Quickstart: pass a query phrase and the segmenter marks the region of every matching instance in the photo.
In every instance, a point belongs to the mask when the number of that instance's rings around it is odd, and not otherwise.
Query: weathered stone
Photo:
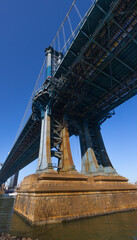
[[[7,240],[10,239],[11,239],[11,238],[10,234],[7,234],[6,237]]]
[[[125,211],[130,209],[137,208],[137,186],[132,184],[128,183],[126,178],[119,176],[104,176],[88,177],[84,175],[80,174],[74,174],[62,173],[58,174],[54,173],[44,173],[40,174],[34,174],[29,176],[24,179],[22,187],[18,192],[15,204],[15,211],[19,213],[29,221],[34,224],[42,224],[58,222],[101,214],[116,212],[121,211]]]

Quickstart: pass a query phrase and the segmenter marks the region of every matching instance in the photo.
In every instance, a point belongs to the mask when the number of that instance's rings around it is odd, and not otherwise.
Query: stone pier
[[[40,225],[41,224],[54,223],[76,219],[111,213],[115,212],[124,211],[137,208],[137,186],[132,184],[128,183],[126,178],[119,176],[99,176],[91,177],[84,175],[80,174],[52,173],[42,173],[40,174],[34,174],[29,176],[24,179],[23,184],[20,190],[18,190],[18,193],[14,208],[16,212],[23,216],[27,220],[32,224]]]

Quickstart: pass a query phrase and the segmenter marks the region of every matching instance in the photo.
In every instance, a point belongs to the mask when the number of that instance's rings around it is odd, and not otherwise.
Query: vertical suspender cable
[[[33,97],[36,90],[36,88],[37,86],[42,73],[46,60],[46,56],[43,63],[43,64],[41,68],[41,70],[38,77],[35,85],[32,93],[28,104],[23,117],[20,125],[17,133],[15,137],[15,139],[13,144],[13,146],[18,136],[22,126],[24,120],[29,108],[31,102]]]
[[[81,20],[74,31],[73,32],[69,39],[67,40],[66,44],[64,45],[63,48],[61,49],[61,53],[64,49],[65,48],[69,40],[70,41],[71,38],[72,38],[72,36],[74,37],[75,33],[77,32],[78,28],[80,28],[80,26],[81,26],[82,22],[84,22],[84,21],[87,17],[90,11],[90,12],[94,5],[94,3],[92,5],[88,10],[84,16]],[[94,1],[95,2],[95,1]]]
[[[59,33],[58,36],[58,50],[60,53],[60,42]]]
[[[68,18],[68,20],[71,32],[72,38],[73,36],[73,30],[72,26],[69,15]]]
[[[55,54],[55,40],[54,42],[54,52],[53,56],[54,54],[53,62],[54,60],[53,64],[54,68],[54,73],[56,69]],[[53,75],[53,74],[52,73],[52,75]]]
[[[80,19],[81,21],[82,19],[82,17],[75,3],[74,6],[78,15]]]
[[[66,44],[66,39],[65,34],[64,25],[62,26],[63,34],[64,41],[65,49],[65,53],[67,51]]]
[[[62,28],[62,27],[64,24],[66,20],[74,5],[76,1],[77,0],[74,0],[67,14],[66,15],[66,16],[59,29],[56,35],[51,44],[51,46],[52,46],[57,37],[59,33]]]

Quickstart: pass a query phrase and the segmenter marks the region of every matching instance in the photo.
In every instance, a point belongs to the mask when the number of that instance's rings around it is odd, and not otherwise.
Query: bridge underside
[[[5,181],[19,170],[21,169],[33,161],[37,158],[38,158],[39,147],[40,137],[40,122],[34,121],[31,116],[28,121],[19,137],[8,156],[0,172],[0,182],[5,182]],[[33,136],[34,133],[35,139]]]
[[[2,182],[22,168],[38,157],[39,145],[40,141],[41,115],[39,106],[48,106],[52,111],[52,117],[64,115],[67,120],[70,136],[74,134],[79,136],[83,135],[86,143],[86,135],[90,134],[90,139],[97,135],[97,130],[99,126],[106,118],[110,117],[110,111],[124,102],[133,96],[137,93],[137,20],[136,16],[137,12],[137,3],[133,0],[119,0],[115,1],[109,0],[104,1],[98,0],[89,11],[86,19],[83,23],[80,30],[77,34],[69,49],[63,58],[56,72],[49,82],[47,79],[39,92],[35,95],[32,108],[33,113],[24,128],[12,149],[4,165],[0,172],[0,181]],[[102,156],[103,162],[111,167],[109,160]],[[88,132],[86,132],[86,125],[88,125]],[[87,148],[88,144],[87,142],[85,146]],[[93,124],[95,127],[93,130]],[[81,144],[81,150],[83,149]],[[96,155],[97,159],[98,152]]]
[[[64,83],[62,88],[56,91],[57,93],[54,102],[54,108],[58,111],[66,111],[69,115],[80,118],[87,117],[92,121],[101,121],[106,118],[110,111],[133,96],[137,93],[137,17],[137,3],[133,0],[126,1],[120,0],[121,1],[116,1],[111,5],[112,1],[98,1],[86,20],[77,36],[54,76],[56,78],[61,78]],[[56,80],[55,78],[54,82],[56,85]]]

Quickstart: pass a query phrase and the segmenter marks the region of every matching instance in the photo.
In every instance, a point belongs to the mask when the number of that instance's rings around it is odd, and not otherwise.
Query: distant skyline
[[[71,5],[72,1],[57,0],[28,0],[21,1],[15,0],[0,0],[0,31],[1,35],[0,42],[0,79],[1,83],[0,102],[1,119],[0,120],[0,163],[5,161],[10,151],[28,102],[29,100],[44,59],[44,49],[49,46],[61,24],[68,10]],[[129,178],[130,182],[134,182],[137,181],[137,103],[137,95],[119,107],[115,109],[116,114],[112,118],[105,121],[101,127],[103,137],[106,148],[111,161],[118,173],[123,176]],[[71,142],[72,153],[76,166],[80,171],[80,149],[78,145],[78,138],[72,137]],[[36,171],[37,160],[20,171],[19,178],[19,182],[26,176]],[[88,9],[91,0],[86,0],[83,5],[83,0],[77,0],[79,9],[82,14],[85,9]]]

